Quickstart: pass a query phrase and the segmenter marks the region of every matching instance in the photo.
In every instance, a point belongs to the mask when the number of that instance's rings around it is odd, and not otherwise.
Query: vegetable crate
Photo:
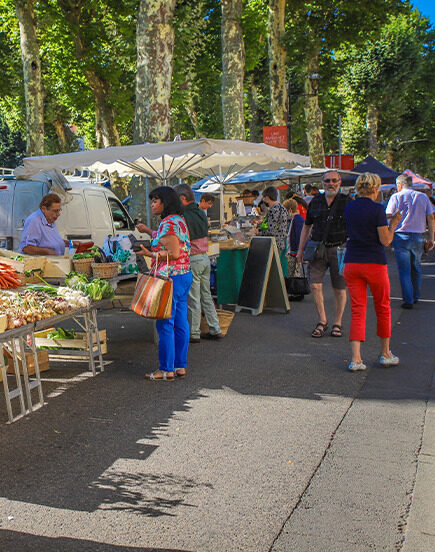
[[[49,362],[49,356],[48,351],[37,351],[38,363],[40,372],[46,371],[50,369]],[[35,369],[34,358],[32,353],[25,353],[28,375],[30,376],[35,374]],[[10,352],[5,349],[3,349],[4,354],[8,359],[7,374],[15,374],[14,368],[14,364],[12,356]],[[19,364],[20,369],[20,373],[23,374],[23,369],[21,360],[21,356],[17,351],[17,356]],[[1,372],[0,374],[0,381],[1,379]]]
[[[86,337],[86,333],[79,332],[75,332],[75,339],[55,339],[47,337],[49,333],[53,332],[56,328],[49,328],[35,333],[35,344],[37,348],[47,347],[54,348],[46,352],[53,358],[59,358],[66,357],[74,359],[81,359],[89,357],[89,348]],[[107,353],[107,339],[106,330],[99,330],[99,338],[102,355],[103,354]],[[98,351],[97,342],[94,335],[93,350],[94,356]]]
[[[29,270],[40,269],[44,270],[47,259],[43,256],[30,256],[7,250],[4,249],[0,249],[0,261],[10,265],[10,266],[14,267],[17,272],[22,273]],[[23,259],[20,261],[14,260],[18,256]]]

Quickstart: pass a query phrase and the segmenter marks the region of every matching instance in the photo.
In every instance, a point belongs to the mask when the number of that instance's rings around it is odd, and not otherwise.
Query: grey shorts
[[[322,284],[324,276],[328,268],[329,268],[332,287],[341,290],[346,288],[345,278],[339,273],[337,254],[337,247],[324,247],[322,256],[317,256],[314,260],[309,263],[309,278],[310,284]]]

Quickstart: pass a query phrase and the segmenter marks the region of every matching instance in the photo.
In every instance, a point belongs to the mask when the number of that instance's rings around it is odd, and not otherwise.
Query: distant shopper
[[[396,229],[393,243],[400,280],[403,300],[402,309],[412,309],[414,304],[420,299],[421,289],[421,258],[424,251],[426,224],[429,230],[429,235],[426,245],[426,250],[429,251],[434,248],[434,208],[426,195],[412,189],[412,178],[407,175],[399,175],[396,180],[396,184],[398,192],[391,197],[386,208],[386,212],[388,219],[399,210],[403,215]]]
[[[199,208],[206,212],[212,207],[215,201],[215,196],[209,193],[203,193],[200,200],[199,204]]]
[[[275,238],[279,253],[284,276],[287,276],[286,242],[288,227],[288,214],[286,209],[278,202],[278,191],[275,187],[271,186],[262,191],[263,202],[267,205],[268,210],[266,215],[258,228],[259,235],[266,236],[270,236]]]
[[[393,241],[394,231],[401,218],[400,212],[396,213],[388,225],[384,207],[376,201],[381,182],[380,178],[377,174],[363,173],[358,178],[356,182],[357,198],[348,204],[345,210],[345,218],[348,237],[346,253],[344,258],[345,266],[344,275],[350,296],[352,314],[349,339],[352,351],[352,359],[347,369],[353,372],[367,369],[361,357],[361,342],[365,342],[365,335],[367,300],[367,285],[373,296],[377,320],[377,334],[381,342],[380,364],[384,366],[393,366],[399,364],[399,359],[390,350],[391,325],[390,284],[384,247],[389,245]]]
[[[304,219],[300,215],[298,211],[298,206],[297,202],[293,199],[288,199],[283,202],[283,206],[288,210],[289,224],[287,237],[286,244],[286,251],[287,255],[291,255],[295,257],[297,253],[300,239],[300,235],[304,224]]]
[[[299,213],[303,218],[305,220],[307,212],[308,207],[308,203],[303,200],[299,195],[295,193],[289,197],[297,202],[298,206],[298,211]]]
[[[172,313],[170,319],[156,320],[156,327],[159,338],[159,369],[153,372],[145,374],[146,379],[158,381],[174,380],[175,376],[184,377],[186,373],[189,342],[189,329],[187,309],[187,299],[192,281],[192,275],[189,256],[190,250],[189,234],[185,221],[182,217],[183,209],[179,197],[172,187],[162,186],[151,191],[149,195],[152,214],[162,219],[155,236],[151,242],[151,250],[141,245],[141,254],[153,259],[152,271],[156,267],[157,274],[172,279],[173,287]]]
[[[337,246],[345,244],[347,237],[346,228],[344,220],[344,213],[346,206],[350,199],[340,192],[341,180],[339,173],[331,169],[323,175],[323,182],[325,193],[317,196],[310,202],[304,226],[302,230],[297,256],[298,260],[302,263],[305,246],[310,236],[313,241],[321,242],[315,257],[309,264],[309,272],[310,284],[319,320],[311,335],[314,339],[323,337],[328,327],[328,323],[324,305],[323,288],[323,279],[328,268],[334,293],[335,305],[335,317],[330,336],[337,337],[342,337],[342,318],[346,302],[346,286],[344,278],[338,271]]]
[[[184,215],[190,235],[191,245],[190,260],[193,278],[188,298],[188,307],[190,327],[190,343],[199,343],[201,338],[216,340],[223,339],[215,306],[210,292],[210,276],[211,268],[208,253],[208,222],[205,214],[194,201],[194,195],[190,186],[186,184],[180,184],[174,188],[179,196],[184,208]],[[201,314],[202,310],[209,328],[209,332],[200,335]]]
[[[304,192],[305,194],[303,198],[304,201],[308,204],[319,192],[318,188],[317,187],[310,184],[306,184],[304,188]]]
[[[287,271],[288,278],[299,278],[304,276],[303,272],[302,265],[296,258],[302,229],[304,225],[304,220],[297,211],[298,203],[293,199],[288,199],[283,202],[283,205],[289,213],[289,225],[286,243]],[[289,299],[294,300],[301,300],[305,297],[302,295],[289,295]]]

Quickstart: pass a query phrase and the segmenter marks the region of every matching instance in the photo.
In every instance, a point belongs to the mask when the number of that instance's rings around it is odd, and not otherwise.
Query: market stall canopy
[[[265,183],[275,183],[279,189],[287,189],[290,184],[294,184],[300,187],[307,182],[311,183],[321,181],[324,173],[332,170],[325,168],[316,168],[297,166],[291,169],[287,169],[256,171],[250,171],[240,174],[225,181],[225,190],[241,192],[241,188],[248,187],[253,190],[264,188]],[[220,182],[214,178],[209,179],[203,179],[194,184],[192,188],[197,192],[202,193],[206,192],[211,193],[219,191],[220,186]],[[353,171],[337,170],[342,176],[353,175]]]
[[[382,184],[386,184],[395,183],[396,178],[400,173],[388,167],[373,157],[369,155],[368,157],[355,166],[353,170],[354,173],[360,173],[368,172],[380,175]],[[355,183],[358,175],[353,175],[342,179],[342,186],[353,186]]]
[[[15,175],[20,178],[31,178],[41,170],[58,169],[62,170],[87,169],[99,173],[106,171],[110,173],[116,171],[120,176],[137,175],[160,179],[165,182],[172,178],[182,178],[193,174],[199,178],[214,176],[219,179],[224,173],[230,178],[248,168],[253,169],[292,167],[296,165],[309,166],[309,157],[301,156],[273,146],[236,140],[219,140],[203,138],[195,140],[189,140],[114,147],[73,153],[24,158],[23,165],[15,169]]]
[[[412,184],[413,188],[418,189],[433,189],[433,182],[415,173],[408,169],[406,169],[402,174],[409,176],[411,176],[412,180]]]

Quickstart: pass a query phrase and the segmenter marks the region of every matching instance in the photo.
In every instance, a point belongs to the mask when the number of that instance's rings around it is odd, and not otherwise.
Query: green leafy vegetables
[[[93,300],[96,301],[113,298],[114,294],[114,289],[108,281],[99,278],[89,281],[85,274],[72,272],[67,275],[64,283],[70,288],[81,291]]]
[[[99,258],[101,257],[101,253],[99,248],[97,247],[99,246],[94,246],[89,249],[89,250],[82,253],[78,253],[74,254],[73,259],[74,260],[86,259],[91,258]]]

